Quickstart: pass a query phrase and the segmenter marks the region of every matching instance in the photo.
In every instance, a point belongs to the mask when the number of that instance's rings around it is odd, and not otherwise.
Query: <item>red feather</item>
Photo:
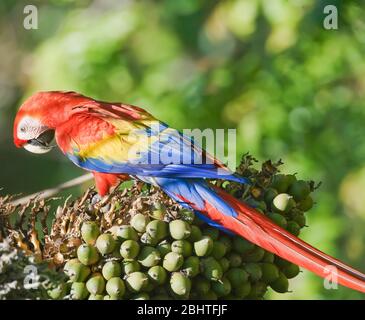
[[[115,132],[115,127],[102,119],[98,117],[89,115],[89,114],[80,113],[72,116],[68,121],[61,125],[57,127],[56,132],[56,137],[57,143],[60,148],[64,153],[72,151],[72,143],[76,145],[76,146],[85,145],[95,142],[101,141],[105,136],[112,136]]]
[[[110,174],[106,173],[92,172],[94,176],[96,187],[100,196],[103,196],[107,194],[111,189],[112,188],[117,186],[121,181],[130,179],[128,175],[122,175]]]

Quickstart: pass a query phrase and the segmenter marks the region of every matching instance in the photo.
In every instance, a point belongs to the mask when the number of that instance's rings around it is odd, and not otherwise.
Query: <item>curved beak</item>
[[[50,129],[45,131],[36,138],[34,139],[29,140],[22,146],[28,151],[37,154],[43,154],[48,152],[55,146],[51,146],[50,144],[53,140],[55,131]]]

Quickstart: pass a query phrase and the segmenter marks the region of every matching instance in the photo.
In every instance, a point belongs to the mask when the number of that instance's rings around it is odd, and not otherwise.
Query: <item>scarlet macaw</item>
[[[99,194],[104,195],[122,179],[135,178],[160,187],[169,196],[183,205],[198,212],[210,224],[239,235],[257,245],[289,261],[307,269],[323,277],[328,276],[329,265],[336,267],[338,282],[343,285],[365,293],[365,275],[309,245],[278,226],[259,212],[220,189],[209,184],[205,179],[210,178],[215,179],[219,178],[246,183],[246,179],[236,176],[223,165],[192,143],[190,139],[177,132],[142,109],[134,106],[120,103],[109,103],[100,101],[72,92],[51,91],[37,93],[26,100],[17,113],[14,124],[14,142],[17,147],[22,147],[34,153],[44,153],[51,150],[50,142],[55,138],[58,145],[62,151],[74,164],[93,173]],[[180,161],[166,162],[160,160],[161,152],[167,146],[169,156]],[[213,160],[202,163],[194,160],[186,163],[193,158]]]

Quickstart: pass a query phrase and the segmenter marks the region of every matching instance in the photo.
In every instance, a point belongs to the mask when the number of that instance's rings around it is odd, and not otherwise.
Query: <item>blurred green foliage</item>
[[[0,185],[4,187],[2,193],[31,193],[77,175],[81,172],[57,152],[41,157],[29,154],[12,146],[12,121],[17,107],[23,99],[38,90],[73,90],[100,99],[125,102],[141,106],[176,128],[238,128],[238,153],[249,151],[260,159],[285,159],[284,172],[298,172],[300,177],[324,182],[317,195],[317,204],[308,219],[309,227],[302,236],[311,243],[365,271],[365,199],[365,137],[365,14],[363,1],[279,0],[172,0],[110,1],[94,0],[32,1],[38,8],[39,30],[24,30],[23,25],[25,1],[2,0],[0,4],[0,156]],[[361,298],[361,294],[342,288],[335,290],[325,290],[320,279],[306,272],[290,285],[293,292],[280,297],[292,299]],[[323,26],[323,8],[328,4],[337,5],[339,15],[339,30],[325,30]]]

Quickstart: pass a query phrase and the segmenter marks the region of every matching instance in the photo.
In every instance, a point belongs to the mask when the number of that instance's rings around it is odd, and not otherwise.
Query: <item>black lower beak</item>
[[[28,140],[29,145],[38,146],[48,147],[49,145],[53,140],[55,135],[55,131],[50,129],[45,131],[36,138],[34,139]]]
[[[35,146],[46,147],[47,145],[43,142],[42,142],[37,139],[30,139],[32,140],[28,140],[27,143],[33,146]]]

